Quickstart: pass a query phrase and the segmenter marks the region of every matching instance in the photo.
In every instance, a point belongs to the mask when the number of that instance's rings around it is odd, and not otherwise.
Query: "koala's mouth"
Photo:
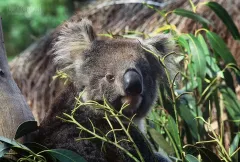
[[[134,115],[136,114],[137,116],[137,112],[142,103],[143,97],[141,94],[139,95],[133,95],[119,96],[113,101],[108,102],[113,106],[113,108],[117,110],[117,111],[121,111],[119,110],[121,109],[123,105],[127,105],[123,110],[122,112],[125,116],[130,118]],[[96,100],[99,104],[104,105],[104,101],[100,100]]]
[[[123,114],[127,116],[127,117],[131,117],[135,114],[136,114],[138,109],[140,106],[142,102],[142,96],[140,95],[131,96],[133,95],[126,95],[128,96],[123,96],[121,99],[122,106],[124,104],[125,104],[129,105],[127,107],[123,109]]]

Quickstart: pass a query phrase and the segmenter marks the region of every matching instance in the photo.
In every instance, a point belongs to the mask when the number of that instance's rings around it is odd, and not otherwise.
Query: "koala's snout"
[[[141,94],[143,89],[142,81],[142,77],[136,70],[130,69],[132,70],[129,70],[124,74],[123,81],[124,88],[125,92],[129,95],[137,95]]]

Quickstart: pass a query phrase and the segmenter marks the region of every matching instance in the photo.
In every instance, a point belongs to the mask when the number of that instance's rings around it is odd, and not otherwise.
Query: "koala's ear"
[[[175,43],[173,38],[171,34],[160,34],[158,35],[153,37],[145,40],[143,42],[145,46],[146,44],[146,48],[147,47],[151,50],[153,50],[153,52],[157,52],[156,53],[161,55],[162,56],[163,56],[169,53],[174,51],[176,47],[175,48]]]
[[[74,63],[77,59],[78,63],[82,61],[82,52],[89,47],[90,47],[91,42],[95,40],[96,36],[94,32],[92,27],[92,23],[88,20],[87,19],[83,19],[79,22],[75,22],[71,21],[67,22],[61,27],[55,42],[53,46],[54,60],[54,62],[58,67],[59,68],[63,70],[69,70],[74,67]]]
[[[174,77],[179,68],[177,63],[178,57],[176,54],[177,52],[177,50],[173,36],[170,34],[160,34],[156,36],[145,40],[141,43],[151,51],[156,54],[160,55],[160,57],[162,57],[170,53],[174,53],[165,58],[165,64],[168,69],[169,72],[172,79]]]

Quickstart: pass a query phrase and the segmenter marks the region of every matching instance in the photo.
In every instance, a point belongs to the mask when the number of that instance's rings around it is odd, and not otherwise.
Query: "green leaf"
[[[0,157],[0,162],[16,162],[16,160],[11,159],[8,157],[2,157],[1,159]]]
[[[229,154],[232,155],[235,150],[236,152],[236,148],[237,149],[239,144],[240,134],[239,133],[237,134],[236,135],[233,140],[230,146],[229,150]]]
[[[190,76],[188,77],[189,81],[189,82],[186,83],[184,89],[188,91],[192,91],[194,89],[198,86],[198,82],[196,79],[197,76],[202,79],[205,77],[206,71],[206,59],[205,57],[203,48],[201,47],[201,43],[197,38],[192,35],[188,34],[181,34],[177,39],[178,44],[184,48],[186,52],[190,55],[191,61],[192,62],[188,63],[188,71]]]
[[[212,72],[212,71],[216,73],[215,74],[220,71],[220,70],[217,65],[217,62],[213,62],[213,59],[211,55],[210,57],[210,54],[207,43],[206,42],[204,39],[204,37],[200,34],[198,34],[198,38],[197,36],[199,42],[201,45],[203,49],[204,54],[206,59],[207,66],[206,67],[206,73],[211,77],[215,76]]]
[[[162,134],[159,133],[159,132],[152,128],[149,128],[148,130],[151,137],[156,144],[157,142],[158,147],[161,147],[166,153],[170,154],[174,153],[174,148],[172,148],[162,135]]]
[[[195,79],[191,79],[193,78],[192,76],[188,82],[187,82],[183,88],[183,90],[188,91],[192,91],[196,88],[198,87],[198,83]],[[190,67],[189,65],[189,69],[192,69],[191,65]],[[191,72],[193,71],[188,70]]]
[[[2,147],[3,151],[2,153],[3,155],[5,154],[7,150],[11,149],[18,153],[19,154],[25,155],[30,152],[31,152],[31,150],[25,146],[21,144],[14,140],[10,139],[9,139],[5,137],[0,136],[0,142],[4,143],[2,144],[4,145],[0,145],[0,151]]]
[[[184,47],[184,50],[185,48],[187,52],[190,53],[190,49],[187,39],[186,35],[183,34],[181,35],[178,37],[177,36],[177,41],[180,46]]]
[[[206,60],[207,64],[207,68],[206,71],[207,75],[211,78],[216,78],[214,77],[218,76],[222,78],[224,78],[224,77],[223,73],[219,67],[215,58],[211,57],[207,57]]]
[[[201,34],[198,34],[198,37],[197,37],[203,49],[205,57],[206,57],[206,62],[207,64],[206,73],[212,78],[217,76],[215,75],[220,75],[223,79],[223,77],[222,73],[219,74],[220,70],[221,71],[217,64],[217,62],[215,58],[210,55],[209,49],[207,44],[204,38]]]
[[[203,78],[196,77],[196,80],[198,84],[198,88],[197,86],[198,92],[200,94],[202,94],[203,86],[203,81],[202,83],[203,79]]]
[[[231,63],[237,64],[236,63],[236,62],[230,51],[223,40],[222,39],[222,38],[215,33],[211,32],[212,31],[207,31],[206,34],[207,37],[211,46],[215,53],[219,55],[225,62],[226,64]]]
[[[210,24],[210,22],[208,20],[201,16],[191,11],[183,9],[176,9],[172,12],[174,13],[181,16],[186,17],[187,17],[194,20],[200,22],[204,27],[208,27],[206,26]]]
[[[186,152],[188,152],[188,155],[190,151],[191,153],[192,154],[196,155],[200,154],[201,156],[201,162],[222,162],[221,160],[215,153],[208,149],[201,146],[200,148],[198,145],[191,145],[187,146],[187,148]]]
[[[223,73],[225,79],[226,85],[234,91],[235,89],[234,80],[230,70],[228,69],[226,69]]]
[[[200,34],[199,33],[197,37],[198,39],[198,40],[202,47],[204,55],[207,57],[211,56],[210,55],[210,54],[207,44],[204,39],[204,37]]]
[[[8,145],[20,148],[31,151],[27,148],[27,147],[21,144],[14,140],[1,136],[0,137],[0,142],[1,142],[5,144],[10,144]]]
[[[28,147],[30,150],[36,153],[40,152],[44,150],[48,150],[48,148],[38,143],[32,142],[28,142],[30,143],[24,143],[24,146]]]
[[[29,133],[36,131],[38,129],[37,122],[35,121],[27,121],[23,123],[18,127],[18,128],[15,135],[15,139],[17,139],[23,136],[28,134]]]
[[[198,128],[196,118],[195,120],[196,114],[193,114],[189,109],[187,106],[188,105],[181,104],[179,108],[179,114],[181,117],[186,123],[191,133],[192,137],[193,139],[194,137],[194,141],[197,141],[198,137]],[[186,115],[187,114],[189,115]]]
[[[197,158],[192,155],[188,154],[185,156],[185,157],[188,162],[199,162]]]
[[[203,49],[200,43],[196,37],[191,34],[187,34],[189,43],[190,50],[191,52],[190,54],[192,55],[191,64],[193,64],[194,72],[195,70],[195,75],[198,76],[203,79],[205,77],[206,71],[206,60]]]
[[[0,144],[0,158],[4,156],[5,154],[9,152],[10,148],[11,147],[7,144],[3,143],[4,144]]]
[[[240,118],[240,104],[237,98],[235,93],[228,87],[224,86],[223,85],[220,89],[220,91],[222,94],[223,98],[223,102],[229,115],[232,120],[239,120]]]
[[[63,149],[54,149],[46,151],[52,156],[56,158],[59,162],[86,162],[86,160],[82,157],[76,153],[72,151]]]
[[[220,158],[219,160],[219,157],[213,152],[206,148],[200,147],[199,146],[198,150],[201,156],[203,162],[222,162]]]
[[[178,129],[176,123],[172,117],[172,116],[169,115],[168,118],[168,123],[166,127],[169,132],[171,136],[174,141],[174,143],[176,146],[180,154],[181,152],[182,154],[182,149],[181,145],[180,136],[178,133]]]
[[[204,128],[203,122],[199,120],[195,119],[198,115],[198,117],[202,117],[202,115],[201,111],[197,111],[200,109],[197,106],[196,102],[194,97],[188,94],[184,94],[186,95],[181,96],[179,101],[178,104],[179,110],[178,108],[179,114],[183,120],[184,120],[188,127],[190,131],[191,135],[194,140],[194,142],[198,141],[198,135],[201,135],[201,133]],[[201,132],[198,131],[200,130]]]
[[[240,39],[240,35],[238,30],[231,17],[225,9],[219,4],[215,2],[207,2],[206,5],[207,6],[215,12],[217,16],[221,19],[231,33],[233,37],[233,38],[238,40]]]
[[[38,143],[32,142],[28,142],[30,143],[24,143],[24,146],[28,147],[32,152],[37,153],[38,153],[43,156],[48,160],[46,161],[52,161],[56,160],[55,158],[46,152],[44,151],[49,150],[48,148]],[[17,153],[19,153],[18,151]]]

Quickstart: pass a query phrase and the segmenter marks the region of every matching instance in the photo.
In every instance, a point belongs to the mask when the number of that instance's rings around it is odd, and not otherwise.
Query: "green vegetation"
[[[73,6],[72,1],[64,0],[22,0],[18,1],[14,0],[8,0],[6,1],[0,1],[0,16],[2,17],[2,21],[4,34],[5,44],[7,52],[9,59],[11,59],[18,54],[28,47],[31,43],[35,41],[47,32],[53,29],[60,24],[70,16],[73,12]]]
[[[218,4],[214,2],[207,2],[194,6],[192,3],[192,11],[188,11],[183,9],[178,9],[168,12],[159,11],[151,6],[148,6],[155,10],[165,17],[166,21],[166,26],[160,28],[168,30],[157,30],[163,32],[172,32],[181,52],[175,54],[183,57],[183,69],[177,75],[181,76],[180,85],[177,85],[175,80],[168,79],[170,89],[161,89],[159,92],[159,103],[151,113],[148,119],[149,123],[156,131],[150,131],[150,135],[155,143],[157,148],[162,145],[170,153],[174,153],[177,158],[182,161],[194,162],[201,161],[220,161],[222,160],[227,162],[238,161],[239,139],[239,135],[238,130],[239,124],[240,104],[236,96],[234,89],[233,76],[239,77],[239,70],[233,57],[222,38],[208,29],[211,21],[204,18],[196,13],[196,8],[200,5],[205,5],[212,9],[225,24],[235,40],[239,40],[240,36],[238,30],[227,12]],[[169,24],[167,18],[169,14],[174,14],[192,19],[201,24],[202,28],[196,30],[195,33],[181,33],[171,24]],[[168,148],[165,141],[159,141],[164,137],[171,144],[172,149]],[[231,135],[226,140],[226,131]],[[226,142],[230,142],[230,146],[226,146]],[[222,116],[227,115],[227,119]],[[217,124],[212,124],[215,120]],[[163,58],[159,58],[163,62]],[[216,115],[212,114],[216,111]]]

